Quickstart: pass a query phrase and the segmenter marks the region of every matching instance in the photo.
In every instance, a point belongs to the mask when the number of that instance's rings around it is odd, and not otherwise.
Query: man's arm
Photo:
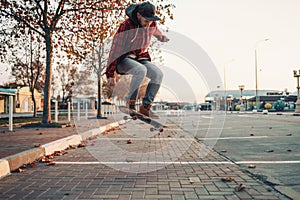
[[[106,69],[106,74],[107,78],[113,78],[115,73],[116,68],[118,63],[119,58],[121,57],[124,52],[121,51],[123,51],[123,47],[126,39],[126,30],[128,30],[127,24],[125,22],[121,24],[118,30],[114,36],[111,48],[109,55],[108,61]]]
[[[155,30],[153,35],[161,42],[168,42],[169,41],[169,37],[168,39],[165,35],[164,36],[158,28],[156,24],[156,22],[154,22],[154,27],[153,27]]]

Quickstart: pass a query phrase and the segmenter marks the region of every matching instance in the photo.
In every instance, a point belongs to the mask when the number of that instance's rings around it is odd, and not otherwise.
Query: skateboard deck
[[[127,120],[129,119],[136,120],[138,119],[152,126],[150,129],[150,131],[153,131],[158,130],[159,132],[163,132],[163,129],[164,125],[154,119],[153,119],[142,114],[136,111],[125,106],[119,106],[120,111],[123,113],[128,115],[129,116],[124,116],[124,119]]]

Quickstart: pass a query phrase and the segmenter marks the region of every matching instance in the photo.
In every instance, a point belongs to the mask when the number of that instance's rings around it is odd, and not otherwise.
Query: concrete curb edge
[[[129,120],[121,120],[117,122],[113,122],[95,129],[89,130],[79,135],[79,134],[69,136],[49,143],[45,144],[38,148],[35,148],[25,151],[0,159],[0,179],[6,176],[11,174],[11,172],[17,169],[21,166],[35,161],[37,159],[45,155],[50,155],[56,151],[64,150],[71,145],[77,145],[88,138],[92,136],[98,135],[113,128],[117,127],[120,125],[125,124]]]

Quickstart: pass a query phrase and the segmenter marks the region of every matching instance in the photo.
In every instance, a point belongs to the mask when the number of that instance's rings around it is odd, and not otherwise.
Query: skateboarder
[[[159,117],[151,111],[151,105],[160,87],[162,81],[163,75],[162,71],[158,67],[151,63],[151,57],[147,51],[152,35],[162,42],[167,42],[170,40],[161,33],[157,27],[156,21],[161,19],[156,15],[155,6],[148,2],[145,2],[140,4],[131,4],[126,10],[126,14],[128,17],[120,26],[115,34],[109,56],[108,63],[106,70],[106,75],[111,86],[115,86],[115,72],[119,74],[131,74],[132,77],[128,94],[126,97],[127,105],[130,109],[135,109],[135,105],[139,89],[145,77],[149,78],[150,80],[147,86],[146,92],[140,107],[140,113],[153,118]]]

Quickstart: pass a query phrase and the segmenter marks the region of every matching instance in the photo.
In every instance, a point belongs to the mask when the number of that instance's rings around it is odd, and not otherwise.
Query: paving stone
[[[279,199],[276,195],[275,191],[267,187],[249,175],[240,170],[239,166],[232,164],[200,164],[197,162],[212,162],[227,161],[227,160],[203,144],[195,141],[182,131],[170,130],[152,138],[135,138],[132,144],[128,145],[125,140],[130,136],[124,130],[117,130],[113,133],[90,140],[87,147],[68,151],[68,154],[53,158],[58,164],[52,166],[41,164],[34,168],[27,169],[25,173],[15,173],[2,179],[0,183],[0,190],[1,198],[10,199],[19,199],[23,197],[35,199],[41,198],[62,199],[181,199],[245,199],[249,198],[262,199]],[[90,145],[98,143],[103,145],[112,144],[126,152],[122,161],[133,160],[151,162],[173,161],[169,156],[179,156],[177,161],[169,165],[155,164],[157,165],[128,163],[124,165],[86,164],[80,164],[76,162],[93,162],[98,161],[91,153],[91,148],[99,149],[101,147]],[[111,146],[106,147],[107,152],[98,151],[102,162],[111,157],[118,156],[116,152],[110,150]],[[235,192],[234,189],[240,180],[247,186],[246,191]],[[175,141],[167,137],[168,134],[186,136],[181,141],[179,136]],[[220,178],[230,176],[236,179],[232,182],[222,182]],[[111,139],[112,143],[99,143],[102,138]],[[140,170],[145,169],[145,171],[122,171],[122,169],[135,169]],[[63,161],[68,162],[75,162],[78,164],[60,164],[58,163]],[[154,156],[150,156],[151,152],[155,152]],[[188,164],[187,161],[196,162]],[[146,169],[158,169],[151,171]],[[163,149],[164,151],[158,152]]]

